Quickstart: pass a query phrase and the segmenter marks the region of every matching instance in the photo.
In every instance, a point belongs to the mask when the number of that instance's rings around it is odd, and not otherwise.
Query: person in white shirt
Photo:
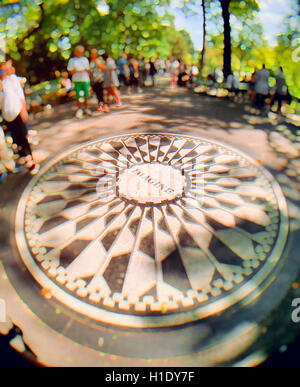
[[[13,158],[13,153],[12,151],[8,149],[6,142],[4,133],[2,128],[0,125],[0,182],[4,180],[5,179],[7,175],[7,171],[14,171],[15,167],[15,162]]]
[[[39,165],[34,162],[30,146],[27,138],[28,128],[27,124],[28,116],[24,94],[18,78],[15,74],[15,70],[10,61],[0,64],[0,78],[2,81],[3,94],[2,92],[2,115],[4,119],[4,123],[13,138],[13,142],[17,145],[18,153],[20,157],[19,163],[21,164],[25,163],[25,165],[29,170],[31,174],[37,173],[39,169]]]
[[[74,86],[69,76],[68,72],[64,72],[60,75],[62,75],[60,82],[61,87],[65,90],[68,95],[72,95],[71,94],[73,91]]]
[[[103,54],[102,57],[104,59],[106,66],[106,70],[104,73],[104,81],[103,86],[106,90],[107,91],[106,100],[106,104],[109,105],[110,101],[110,96],[112,95],[116,101],[117,105],[117,107],[121,107],[123,106],[121,100],[120,94],[118,90],[119,85],[120,85],[116,70],[117,66],[114,60],[106,55],[108,54]]]
[[[75,93],[76,93],[77,107],[76,117],[80,119],[83,115],[82,104],[82,100],[84,100],[84,112],[89,115],[93,114],[88,108],[88,103],[90,84],[90,66],[89,61],[84,55],[85,50],[83,46],[77,46],[74,51],[74,57],[69,60],[67,68],[68,72],[72,75],[72,82],[74,83]]]
[[[193,65],[188,67],[188,73],[190,77],[189,79],[189,83],[192,87],[195,84],[196,80],[199,75],[199,71],[198,67],[194,64]]]
[[[231,74],[228,75],[226,81],[226,86],[229,91],[235,93],[233,94],[238,94],[240,85],[239,78],[235,75],[231,73]]]
[[[265,64],[263,64],[262,69],[261,69],[256,72],[255,81],[255,85],[254,90],[256,93],[256,100],[257,106],[259,109],[263,109],[265,105],[265,100],[269,93],[269,81],[270,71],[265,68]]]
[[[101,57],[100,58],[97,49],[91,49],[90,54],[90,67],[91,85],[93,90],[96,95],[98,102],[98,106],[97,111],[101,112],[103,111],[109,114],[109,109],[107,105],[104,100],[104,86],[105,72],[107,69],[107,67],[104,63]]]

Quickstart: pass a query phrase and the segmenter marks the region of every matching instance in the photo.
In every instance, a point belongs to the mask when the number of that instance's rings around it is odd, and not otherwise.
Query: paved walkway
[[[138,131],[164,132],[180,134],[192,134],[227,145],[231,146],[249,155],[260,164],[264,166],[279,183],[288,204],[288,213],[290,224],[290,233],[294,235],[294,240],[299,240],[300,226],[300,180],[299,176],[300,166],[300,134],[296,122],[284,121],[273,115],[269,118],[252,115],[248,108],[220,98],[197,95],[190,90],[161,88],[147,89],[141,94],[130,95],[123,98],[124,107],[120,109],[112,107],[111,114],[97,114],[79,121],[74,118],[75,107],[73,102],[63,105],[39,114],[31,124],[33,129],[37,130],[38,134],[39,144],[33,147],[35,158],[43,165],[55,155],[77,144],[81,144],[105,135],[109,136],[115,133],[129,134]],[[185,264],[185,270],[180,268],[182,272],[178,278],[182,280],[182,273],[186,271],[191,283],[196,281],[195,288],[204,288],[208,285],[199,282],[200,276],[204,281],[208,278],[216,284],[204,296],[211,292],[211,297],[219,297],[218,283],[227,291],[238,284],[242,279],[238,272],[228,275],[230,260],[226,262],[221,261],[224,257],[223,251],[216,247],[216,243],[211,234],[216,234],[220,241],[236,252],[239,256],[249,260],[249,267],[244,266],[242,274],[248,275],[253,263],[253,269],[261,264],[257,261],[253,261],[253,253],[263,261],[266,256],[265,252],[269,252],[267,244],[272,244],[272,228],[266,228],[265,215],[259,209],[261,200],[269,201],[265,211],[275,224],[285,221],[278,218],[277,212],[269,206],[272,202],[270,184],[265,184],[263,175],[255,177],[248,170],[246,175],[238,174],[243,172],[243,159],[233,153],[226,153],[226,157],[233,157],[232,161],[225,161],[225,167],[218,165],[223,163],[215,160],[224,160],[223,156],[216,151],[212,160],[208,161],[210,175],[226,172],[226,163],[232,163],[238,171],[235,179],[225,182],[227,184],[237,184],[237,192],[241,193],[242,200],[235,195],[227,195],[226,186],[216,191],[217,184],[221,184],[222,176],[218,176],[215,185],[210,187],[213,196],[217,191],[225,195],[223,200],[231,202],[232,207],[228,206],[225,211],[214,212],[204,207],[205,216],[209,218],[216,217],[218,225],[211,223],[205,223],[206,231],[200,235],[200,228],[191,222],[203,221],[198,219],[191,221],[192,210],[188,215],[181,212],[185,208],[176,208],[172,201],[169,191],[166,197],[174,211],[173,215],[166,212],[160,214],[154,210],[150,215],[145,212],[136,213],[128,211],[130,204],[124,214],[124,218],[117,219],[118,238],[115,239],[116,233],[116,225],[111,226],[111,218],[103,225],[100,221],[96,228],[97,232],[104,227],[102,243],[109,256],[112,246],[118,244],[118,251],[120,255],[118,270],[113,271],[113,265],[109,270],[108,276],[101,277],[102,283],[97,285],[92,292],[84,294],[84,288],[79,296],[85,297],[89,294],[93,302],[99,302],[105,287],[103,278],[108,282],[115,281],[113,286],[119,287],[120,282],[124,283],[125,270],[122,265],[127,267],[128,281],[126,294],[135,293],[130,286],[133,281],[138,281],[139,275],[141,281],[139,290],[141,295],[146,294],[144,287],[148,279],[149,268],[153,262],[146,259],[135,253],[135,247],[131,246],[128,251],[126,243],[131,239],[141,242],[140,250],[152,257],[157,254],[153,250],[153,243],[147,239],[149,231],[149,219],[153,216],[153,228],[152,233],[156,235],[155,238],[172,247],[178,237],[177,244],[180,254],[177,256],[170,254],[172,260],[177,262],[176,266],[187,257]],[[44,245],[49,246],[53,243],[52,234],[48,232],[52,227],[55,232],[55,238],[64,238],[63,234],[58,236],[56,228],[60,225],[61,219],[55,218],[51,219],[51,225],[47,223],[51,216],[51,200],[55,210],[63,212],[64,222],[68,219],[66,230],[68,232],[75,227],[77,234],[84,235],[84,241],[90,237],[86,230],[86,235],[81,229],[88,230],[90,219],[86,218],[92,207],[82,213],[79,217],[82,224],[72,223],[74,216],[74,222],[77,218],[78,210],[85,200],[79,196],[77,202],[73,200],[72,188],[78,193],[83,189],[73,182],[67,186],[59,180],[59,174],[54,171],[49,186],[51,198],[45,201],[40,198],[35,209],[39,215],[28,220],[31,224],[24,228],[35,227],[33,219],[43,220],[44,224],[38,229],[43,229],[42,236],[47,243]],[[5,183],[0,185],[0,246],[0,258],[6,259],[10,255],[17,256],[14,239],[14,221],[16,206],[21,195],[30,178],[27,173],[17,175],[10,175]],[[187,291],[188,295],[182,300],[182,295],[186,290],[181,288],[182,294],[174,292],[174,288],[184,286],[183,282],[177,284],[175,279],[167,276],[174,268],[174,261],[170,268],[164,261],[164,267],[160,267],[158,271],[161,275],[161,288],[165,289],[162,293],[162,299],[165,293],[172,301],[168,307],[178,307],[173,298],[179,297],[177,302],[182,302],[183,310],[192,306],[196,298],[201,302],[199,293]],[[220,253],[221,267],[216,260],[214,265],[224,271],[224,277],[229,278],[226,282],[215,279],[213,265],[202,257],[198,269],[198,273],[205,271],[205,275],[195,275],[195,265],[190,263],[194,261],[195,248],[187,232],[196,240],[198,237],[200,245],[204,243],[204,249],[209,247],[215,254]],[[145,157],[154,157],[158,158],[163,145],[159,140],[159,145],[155,144],[156,139],[145,140],[140,138],[140,148],[133,149],[132,145],[117,144],[118,153],[131,149],[132,160],[138,158],[137,154],[143,149]],[[176,175],[175,168],[171,169],[173,158],[179,162],[178,156],[184,147],[188,150],[191,144],[182,144],[170,141],[166,135],[164,139],[166,156],[170,151],[169,164],[171,173],[175,174],[179,189],[182,193],[182,187],[179,181],[181,177]],[[78,238],[77,242],[68,246],[61,239],[61,246],[60,257],[62,261],[66,255],[66,261],[70,260],[70,256],[78,257],[86,246],[82,246],[82,241]],[[137,302],[134,313],[144,313],[148,304],[152,308],[151,312],[155,313],[159,311],[164,316],[164,304],[154,302],[155,295],[149,293],[143,302]],[[254,199],[250,199],[256,202],[252,211],[248,211],[243,206],[243,198],[246,197],[248,202],[249,193],[245,191],[245,181],[253,191]],[[103,301],[104,309],[113,307],[120,294],[117,290],[114,299],[108,296]],[[135,265],[126,263],[125,250],[130,252],[137,265],[142,260],[139,270],[135,272]],[[83,264],[79,265],[81,270],[86,268],[86,261],[91,272],[96,270],[91,267],[94,263],[89,260],[91,253],[87,253]],[[122,314],[129,306],[126,298],[117,301]],[[68,291],[76,290],[78,284],[68,278]],[[51,274],[64,284],[64,273],[60,274],[54,270]],[[63,197],[53,197],[57,185],[63,192]],[[296,279],[292,296],[295,297],[299,291],[298,281]],[[24,289],[24,297],[29,296],[33,288],[28,285],[28,289]],[[62,334],[70,330],[72,334],[77,330],[72,330],[67,322]],[[235,223],[234,215],[244,219],[244,223]],[[248,221],[261,226],[254,230],[252,225],[248,230]],[[86,202],[95,200],[88,196],[84,190],[82,196],[87,198]],[[113,278],[116,271],[121,272],[123,278]],[[265,192],[260,188],[256,187],[258,181],[269,192]],[[137,231],[134,222],[140,218],[140,224]],[[235,214],[222,219],[226,214],[226,210]],[[147,173],[139,166],[138,175]],[[142,355],[145,345],[136,349]],[[172,223],[167,226],[163,224],[163,218]],[[157,171],[151,170],[154,183]],[[119,181],[127,181],[128,176],[121,176]],[[72,206],[68,206],[73,201],[75,210],[72,214]],[[38,188],[32,195],[34,201],[34,195],[39,195]],[[88,159],[86,164],[91,166],[92,159]],[[131,176],[131,182],[136,183],[136,178]],[[166,231],[173,233],[172,237],[166,235]],[[91,101],[91,106],[95,109],[95,101]],[[27,235],[35,234],[33,232],[26,230]],[[42,255],[46,253],[45,249],[38,252]],[[260,242],[262,251],[256,247]],[[51,260],[45,262],[44,270]],[[126,351],[126,336],[123,343]],[[289,255],[295,255],[295,251],[290,251]],[[101,211],[95,215],[102,217]],[[104,233],[110,231],[109,238]],[[232,241],[233,246],[229,246],[228,241]],[[266,233],[270,234],[265,242]],[[133,322],[140,321],[132,317]],[[245,251],[241,246],[248,246]],[[76,168],[77,160],[72,167]],[[138,202],[140,198],[132,198]],[[107,214],[112,210],[109,206]],[[224,227],[220,228],[220,220]],[[196,255],[199,259],[199,249]],[[186,342],[187,347],[192,343]],[[189,249],[182,249],[188,245]],[[106,151],[100,148],[101,153]],[[241,234],[240,229],[245,227]],[[182,231],[185,226],[186,233]],[[109,335],[108,342],[112,340]],[[87,182],[85,189],[89,187]],[[71,262],[65,262],[67,266]],[[166,351],[166,357],[170,355]],[[118,158],[117,165],[121,160]],[[68,239],[73,240],[71,235]],[[289,319],[285,314],[284,318]],[[66,171],[70,167],[66,166]],[[213,169],[215,165],[218,169]],[[62,193],[57,190],[57,194]],[[164,251],[162,247],[159,251]],[[14,271],[12,262],[12,272]],[[146,271],[142,268],[146,266]],[[124,322],[120,320],[122,326]],[[202,156],[198,153],[197,157]],[[212,206],[216,204],[215,200]],[[262,228],[264,233],[260,232]],[[142,233],[143,237],[138,234]],[[91,157],[86,155],[83,157]]]
[[[72,102],[38,114],[37,118],[31,122],[32,128],[38,131],[39,145],[33,146],[35,158],[42,164],[47,159],[73,145],[80,144],[104,135],[119,132],[144,129],[149,130],[162,131],[166,130],[183,133],[193,131],[202,136],[223,141],[234,146],[255,158],[275,176],[283,186],[287,199],[292,202],[291,216],[295,215],[295,224],[298,223],[296,214],[300,215],[298,204],[300,200],[300,184],[298,176],[300,168],[300,131],[295,122],[285,122],[274,114],[272,118],[262,117],[249,113],[247,107],[219,98],[198,95],[189,90],[179,88],[175,90],[167,88],[146,89],[143,93],[123,97],[124,108],[120,109],[112,107],[110,114],[101,114],[78,121],[74,118],[75,106]],[[18,195],[18,187],[29,176],[19,175],[11,175],[5,184],[0,185],[0,205],[7,207],[8,203]],[[7,187],[12,187],[14,195]],[[94,99],[91,106],[96,107]]]

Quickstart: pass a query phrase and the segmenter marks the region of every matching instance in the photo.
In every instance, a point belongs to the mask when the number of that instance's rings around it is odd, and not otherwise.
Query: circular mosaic
[[[258,163],[238,150],[207,139],[173,134],[141,133],[106,138],[82,145],[57,157],[44,167],[32,180],[25,190],[18,206],[16,224],[16,237],[21,257],[31,274],[46,291],[69,308],[94,320],[110,324],[129,327],[164,327],[188,323],[222,311],[240,302],[261,289],[269,279],[280,258],[285,245],[288,232],[285,200],[278,185]]]

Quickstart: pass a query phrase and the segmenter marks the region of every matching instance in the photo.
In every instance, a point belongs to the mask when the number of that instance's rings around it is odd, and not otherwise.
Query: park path
[[[75,109],[74,102],[59,106],[39,114],[31,123],[32,128],[38,131],[39,145],[33,146],[35,158],[40,162],[42,166],[56,154],[66,150],[71,147],[106,135],[110,136],[116,133],[130,133],[134,131],[154,131],[193,134],[233,146],[247,154],[264,166],[279,183],[287,201],[290,224],[290,230],[294,235],[293,257],[297,258],[297,244],[299,247],[300,219],[300,138],[297,125],[274,116],[268,117],[262,117],[252,114],[247,107],[219,98],[195,94],[192,90],[182,89],[170,89],[166,87],[158,87],[153,89],[146,89],[142,94],[134,94],[123,97],[124,108],[118,109],[113,107],[110,114],[99,114],[79,121],[74,118]],[[30,179],[29,174],[25,172],[17,175],[9,175],[5,183],[0,185],[0,261],[9,258],[17,257],[17,250],[15,246],[15,211],[20,197]],[[295,292],[292,297],[300,296],[300,287],[297,285]],[[90,106],[95,110],[96,103],[93,99]],[[17,262],[11,258],[10,263],[12,268]],[[27,291],[31,290],[29,285]]]
[[[259,161],[281,183],[288,200],[292,200],[292,208],[293,220],[300,228],[300,210],[297,209],[300,202],[300,180],[297,176],[300,170],[300,137],[297,133],[298,128],[295,122],[286,121],[278,116],[263,117],[250,113],[247,106],[237,104],[226,99],[195,94],[192,90],[181,88],[171,90],[164,80],[159,87],[145,89],[143,93],[123,96],[124,109],[112,108],[111,114],[102,114],[79,121],[74,119],[75,108],[74,103],[65,104],[43,113],[32,123],[32,127],[38,131],[39,142],[34,151],[36,159],[40,162],[67,148],[102,136],[120,132],[136,130],[170,131],[180,133],[192,132],[198,135],[218,140],[227,144],[232,145]],[[96,109],[96,100],[91,100],[91,106]]]
[[[100,136],[126,130],[141,129],[153,130],[194,131],[199,134],[230,143],[251,153],[253,157],[260,158],[265,166],[280,167],[284,164],[284,160],[273,153],[268,140],[268,132],[273,131],[279,125],[279,131],[283,129],[296,133],[296,126],[285,122],[286,129],[281,127],[282,120],[265,118],[249,114],[244,107],[227,100],[220,98],[198,95],[189,90],[179,88],[174,90],[167,88],[146,89],[144,93],[131,95],[123,97],[124,108],[118,109],[113,107],[110,114],[101,114],[78,121],[74,119],[75,103],[68,103],[42,113],[31,123],[32,127],[38,131],[39,144],[35,147],[34,152],[38,161],[42,162],[55,153],[70,146],[94,139]],[[91,107],[96,108],[95,100],[91,100]]]
[[[296,213],[300,218],[300,211],[295,203],[300,202],[300,183],[297,177],[300,166],[300,138],[297,134],[297,127],[295,123],[285,122],[274,114],[271,118],[258,116],[250,113],[246,107],[225,99],[196,94],[191,90],[181,88],[171,89],[164,83],[160,87],[152,88],[146,88],[143,93],[123,96],[124,107],[120,110],[113,106],[110,114],[100,113],[79,121],[74,118],[75,108],[74,102],[64,104],[37,114],[36,118],[31,121],[31,128],[37,130],[39,144],[33,147],[35,159],[41,163],[73,145],[80,144],[104,135],[133,130],[168,131],[184,133],[191,132],[232,145],[256,159],[282,183],[286,194],[293,202],[292,212],[295,216],[294,220],[298,224]],[[0,209],[6,208],[10,211],[15,204],[15,199],[22,193],[22,188],[30,178],[27,173],[17,175],[10,175],[5,183],[0,185]],[[95,110],[97,102],[92,98],[90,106]]]

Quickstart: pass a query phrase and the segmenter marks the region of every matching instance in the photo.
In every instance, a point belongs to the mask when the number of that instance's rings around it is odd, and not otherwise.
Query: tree
[[[225,79],[232,71],[231,65],[232,55],[232,45],[231,36],[232,28],[230,18],[233,15],[242,22],[242,27],[247,26],[249,22],[252,24],[259,10],[259,6],[257,1],[255,0],[242,1],[238,0],[217,0],[220,2],[223,22],[224,30],[224,40],[223,63],[223,73]],[[250,36],[246,37],[246,41]]]
[[[172,56],[178,58],[182,60],[187,64],[191,64],[194,56],[194,46],[190,36],[188,32],[184,30],[177,30],[173,27],[168,27],[167,41],[169,45],[169,55],[167,56]]]
[[[203,21],[202,26],[203,41],[201,53],[201,57],[200,66],[201,72],[202,72],[204,65],[205,60],[206,42],[206,5],[205,0],[202,0],[201,4],[202,8]]]
[[[219,23],[219,19],[221,16],[223,23],[223,67],[224,79],[232,72],[232,43],[231,36],[232,28],[230,19],[232,14],[239,20],[243,22],[247,19],[253,21],[256,13],[259,9],[258,4],[256,0],[243,1],[235,0],[181,0],[184,1],[183,6],[184,11],[188,15],[192,13],[196,14],[200,12],[200,7],[203,20],[202,25],[203,41],[200,64],[203,69],[205,61],[207,28],[207,21],[212,22],[217,26]],[[220,9],[220,13],[215,11],[217,4]]]
[[[224,40],[223,61],[223,71],[224,79],[226,79],[228,75],[232,73],[231,64],[231,35],[230,14],[230,4],[231,0],[219,0],[221,5],[223,22],[224,34]]]
[[[274,60],[277,67],[282,66],[286,75],[286,80],[290,91],[293,96],[300,99],[300,75],[299,71],[300,51],[300,37],[299,26],[300,4],[298,0],[294,0],[291,3],[292,9],[291,13],[285,19],[283,32],[277,37],[277,44],[274,51]],[[298,103],[298,111],[300,109]]]
[[[253,68],[257,66],[257,62],[260,62],[257,53],[262,51],[267,52],[267,42],[263,38],[263,29],[260,20],[252,17],[250,19],[247,14],[243,14],[237,19],[233,14],[232,21],[231,39],[232,51],[232,65],[233,69],[238,70],[244,69],[252,72]]]
[[[212,0],[182,0],[182,3],[181,3],[183,11],[184,12],[186,16],[198,14],[199,12],[199,7],[201,7],[202,15],[202,44],[200,62],[200,72],[202,72],[204,67],[205,62],[206,42],[206,33],[207,11],[207,7],[211,1]]]
[[[7,41],[6,50],[8,55],[15,61],[18,72],[25,74],[34,81],[48,79],[55,76],[55,71],[64,68],[75,44],[82,44],[88,49],[94,47],[103,49],[109,54],[117,57],[124,50],[138,56],[155,56],[158,51],[167,57],[171,50],[167,35],[170,31],[163,24],[164,19],[171,19],[167,12],[168,0],[159,1],[159,7],[153,7],[153,2],[146,0],[137,0],[133,3],[129,0],[107,0],[104,4],[107,9],[104,13],[99,0],[49,0],[45,1],[27,0],[21,0],[15,4],[10,4],[1,9],[0,16],[0,28]]]

